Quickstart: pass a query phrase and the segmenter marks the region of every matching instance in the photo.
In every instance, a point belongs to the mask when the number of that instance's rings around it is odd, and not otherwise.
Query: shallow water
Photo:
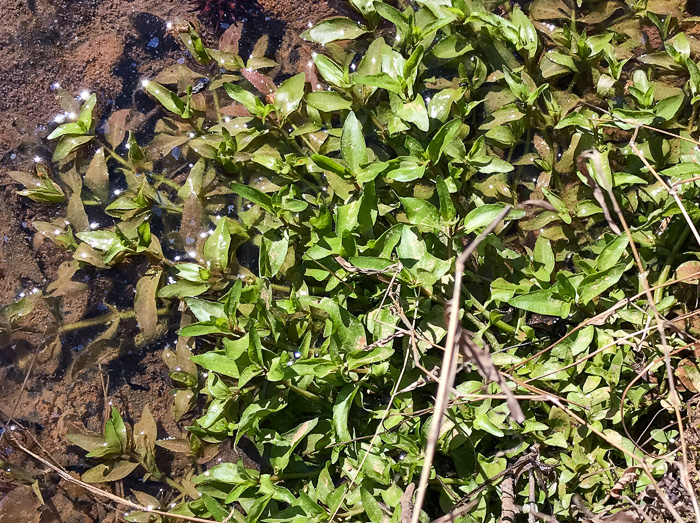
[[[152,343],[142,343],[136,338],[118,335],[101,345],[100,365],[77,373],[74,367],[88,345],[101,334],[112,307],[123,309],[133,306],[135,276],[144,269],[136,260],[111,270],[82,268],[69,278],[61,278],[71,255],[37,236],[33,221],[50,221],[62,211],[57,206],[34,203],[16,194],[17,186],[7,175],[12,170],[30,170],[33,164],[51,156],[47,134],[68,116],[56,98],[63,89],[77,103],[83,93],[96,93],[104,114],[130,107],[147,114],[153,107],[153,101],[137,89],[141,80],[187,58],[177,41],[167,33],[167,24],[188,20],[196,24],[206,43],[214,48],[225,28],[201,26],[185,0],[83,0],[71,1],[31,0],[24,2],[2,2],[6,30],[0,36],[0,110],[0,185],[3,191],[0,201],[0,308],[28,296],[36,296],[36,306],[21,319],[22,332],[0,330],[0,421],[5,428],[11,419],[35,438],[27,444],[51,456],[64,468],[81,474],[87,467],[83,453],[68,444],[65,434],[100,430],[111,405],[117,405],[127,420],[137,419],[146,403],[159,423],[159,437],[182,437],[184,424],[173,421],[168,370],[162,359],[162,351],[176,342],[177,314],[173,312],[169,330]],[[21,481],[0,480],[0,521],[112,521],[105,507],[63,481],[59,488],[54,476],[38,474],[44,467],[22,454],[4,436],[0,444],[0,461],[38,475],[44,504]],[[338,1],[261,0],[263,15],[226,34],[229,44],[238,46],[240,54],[247,56],[261,37],[267,37],[267,55],[281,64],[279,75],[288,75],[306,67],[311,53],[297,36],[311,23],[336,13],[341,8]],[[170,245],[163,245],[168,257],[187,257],[187,238],[207,232],[194,229],[169,236]],[[88,208],[88,219],[96,228],[112,219],[101,212]],[[136,318],[124,318],[119,333],[135,328]],[[247,251],[251,268],[257,265],[255,248]],[[186,465],[175,461],[166,465],[173,472]],[[119,190],[119,180],[115,178],[110,189]],[[153,131],[146,125],[140,132],[145,136]],[[58,290],[47,287],[58,278]],[[60,317],[63,327],[58,327],[53,318]],[[104,119],[98,129],[107,132]],[[51,300],[41,297],[53,291]]]

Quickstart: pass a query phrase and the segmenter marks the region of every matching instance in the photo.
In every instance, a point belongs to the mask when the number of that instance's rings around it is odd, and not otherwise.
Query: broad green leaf
[[[332,421],[335,432],[336,442],[341,443],[349,441],[352,437],[348,428],[349,413],[353,400],[359,389],[359,387],[351,384],[343,387],[338,394],[333,409],[333,417]]]
[[[173,92],[153,80],[144,80],[142,84],[146,91],[159,101],[164,108],[180,116],[184,115],[185,109],[185,103]]]
[[[289,244],[289,235],[286,230],[281,233],[278,231],[271,231],[262,236],[260,254],[260,272],[261,276],[269,278],[276,276],[283,264],[288,252]]]
[[[348,115],[345,121],[341,137],[341,149],[343,158],[348,166],[354,173],[358,173],[362,165],[367,164],[368,158],[362,126],[356,117],[355,113],[351,111]]]
[[[194,355],[190,357],[191,361],[204,368],[210,371],[237,379],[240,377],[240,373],[235,361],[231,359],[225,354],[220,352],[211,351],[200,355]]]
[[[81,135],[86,133],[86,131],[80,124],[76,123],[66,123],[60,125],[51,133],[47,136],[47,139],[53,139],[58,138],[64,135]]]
[[[304,422],[293,429],[273,439],[271,442],[273,446],[271,452],[270,462],[276,474],[280,474],[287,467],[292,453],[296,448],[304,437],[308,435],[316,426],[319,418],[315,418]]]
[[[354,79],[356,84],[384,89],[395,94],[399,95],[403,94],[403,88],[400,82],[386,73],[378,73],[373,75],[363,76],[359,76]]]
[[[229,259],[229,252],[231,241],[231,234],[228,229],[228,218],[222,217],[213,233],[207,240],[204,245],[203,252],[204,259],[211,264],[211,266],[217,269],[224,270],[228,267]]]
[[[410,198],[399,198],[406,212],[407,218],[410,224],[416,226],[421,231],[440,228],[440,216],[437,209],[428,201],[417,198]]]
[[[505,208],[505,204],[489,204],[480,206],[468,213],[464,220],[463,226],[465,235],[482,228],[491,224]],[[518,209],[514,209],[509,212],[504,219],[504,221],[511,220],[516,220],[525,216],[525,212]]]
[[[282,120],[284,120],[292,113],[297,110],[304,95],[304,90],[306,82],[306,76],[303,72],[286,80],[278,89],[275,94],[274,103],[277,108]]]
[[[629,243],[626,235],[622,234],[617,236],[606,246],[598,257],[596,264],[597,270],[602,271],[607,270],[615,265],[619,262],[626,250]]]
[[[336,92],[322,91],[307,93],[306,98],[308,105],[322,112],[332,112],[351,109],[352,105],[352,102],[346,99]]]
[[[252,114],[259,117],[262,116],[264,109],[264,105],[257,96],[234,84],[227,82],[224,84],[224,88],[229,97],[240,103]]]
[[[570,307],[570,303],[559,299],[555,297],[552,289],[544,289],[517,296],[507,301],[509,304],[517,308],[543,315],[556,316],[565,318],[569,315]]]
[[[266,210],[267,212],[272,212],[272,200],[269,195],[266,194],[259,190],[247,185],[236,183],[232,183],[231,188],[233,192]]]
[[[579,300],[581,304],[585,305],[611,287],[617,284],[625,270],[625,264],[620,264],[590,275],[585,277],[581,282],[578,287]]]
[[[325,81],[332,85],[345,89],[351,87],[347,72],[347,68],[343,69],[336,63],[332,60],[324,55],[316,54],[313,58],[315,64],[319,72]]]
[[[65,135],[60,138],[59,142],[54,150],[52,161],[56,162],[61,160],[83,145],[91,141],[95,136],[71,136]]]
[[[535,275],[541,280],[549,281],[550,277],[555,265],[555,256],[549,240],[541,235],[537,239],[534,251],[534,261],[541,266]]]
[[[437,164],[442,156],[445,150],[454,138],[461,124],[461,120],[455,119],[443,125],[431,140],[427,150],[428,156],[433,164]]]
[[[355,39],[367,31],[358,23],[348,18],[343,17],[339,17],[322,21],[314,26],[306,32],[312,41],[321,44],[325,44],[339,40],[346,40]]]
[[[423,177],[426,169],[426,163],[409,156],[405,156],[394,159],[390,162],[390,166],[385,177],[400,182],[409,182]]]
[[[192,297],[188,297],[184,300],[187,305],[198,321],[202,322],[206,322],[220,318],[225,318],[224,307],[222,303],[209,301]]]
[[[396,27],[398,34],[404,39],[410,32],[409,24],[403,14],[396,8],[380,0],[376,0],[373,4],[376,11],[381,17],[393,23]]]
[[[362,505],[367,515],[372,523],[384,523],[384,514],[378,502],[365,488],[361,487],[361,495]],[[386,5],[385,3],[380,5]]]

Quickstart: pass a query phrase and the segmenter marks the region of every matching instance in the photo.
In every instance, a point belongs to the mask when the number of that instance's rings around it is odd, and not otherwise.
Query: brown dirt
[[[196,20],[185,0],[0,0],[5,29],[0,35],[0,112],[0,276],[0,306],[9,304],[34,288],[43,289],[58,276],[59,265],[71,257],[48,241],[34,241],[32,220],[50,220],[60,209],[31,202],[18,195],[7,175],[7,171],[29,169],[34,156],[48,157],[47,125],[60,110],[52,85],[56,83],[74,95],[85,89],[98,94],[102,108],[127,106],[140,79],[156,73],[185,55],[175,40],[165,34],[165,21]],[[84,373],[72,383],[66,370],[75,354],[73,349],[98,333],[79,331],[79,336],[63,337],[63,347],[46,347],[39,333],[14,334],[9,343],[0,346],[0,428],[12,415],[25,430],[21,436],[28,446],[76,473],[88,468],[83,451],[68,445],[65,434],[85,430],[100,432],[111,404],[118,407],[127,421],[137,421],[144,405],[148,405],[158,423],[159,437],[183,437],[185,423],[174,422],[166,368],[161,357],[164,342],[123,354],[117,361]],[[38,480],[44,502],[43,506],[30,487],[10,475],[0,474],[0,522],[69,522],[119,521],[116,511],[50,473],[44,467],[13,448],[6,434],[0,446],[0,460],[27,468]],[[269,35],[268,55],[280,62],[282,74],[303,70],[312,50],[298,36],[308,24],[336,14],[348,14],[340,0],[260,0],[266,20],[259,19],[242,24],[241,53],[249,51],[260,36]],[[100,313],[104,298],[115,284],[106,273],[93,276],[89,286],[75,280],[60,303],[61,313],[71,321]],[[40,332],[53,321],[48,305],[42,303],[22,324]],[[177,476],[187,464],[163,455],[165,468]],[[208,44],[214,46],[222,30],[204,28],[203,35]],[[120,486],[117,492],[128,494],[128,489]],[[26,387],[21,385],[31,367]]]

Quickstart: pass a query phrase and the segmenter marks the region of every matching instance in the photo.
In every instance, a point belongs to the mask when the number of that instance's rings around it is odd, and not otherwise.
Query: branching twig
[[[146,507],[110,493],[75,478],[67,472],[31,451],[15,438],[11,436],[12,443],[24,452],[58,474],[63,479],[74,484],[78,485],[93,494],[104,497],[122,505],[127,506],[133,509],[149,513],[157,514],[166,517],[201,523],[216,523],[212,520],[165,512],[152,508]]]
[[[442,370],[436,400],[434,413],[426,445],[424,462],[419,483],[415,505],[411,523],[419,523],[421,511],[425,498],[437,441],[447,405],[449,392],[453,385],[458,352],[456,345],[459,323],[459,315],[462,278],[466,261],[482,241],[497,227],[510,211],[511,207],[507,205],[503,210],[483,232],[472,242],[456,260],[453,295],[450,305],[449,323],[445,350],[442,363]]]

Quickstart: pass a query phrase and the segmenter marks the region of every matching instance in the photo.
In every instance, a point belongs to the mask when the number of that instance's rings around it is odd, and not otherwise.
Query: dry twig
[[[442,370],[436,399],[434,415],[431,424],[425,451],[425,456],[419,484],[417,491],[417,496],[411,523],[419,523],[420,515],[427,491],[427,487],[440,428],[447,408],[449,392],[453,385],[457,359],[457,341],[459,333],[459,314],[461,290],[461,283],[466,261],[486,236],[492,232],[510,212],[511,206],[506,206],[503,210],[483,232],[472,242],[456,260],[453,295],[450,304],[449,322],[445,350],[442,363]]]

